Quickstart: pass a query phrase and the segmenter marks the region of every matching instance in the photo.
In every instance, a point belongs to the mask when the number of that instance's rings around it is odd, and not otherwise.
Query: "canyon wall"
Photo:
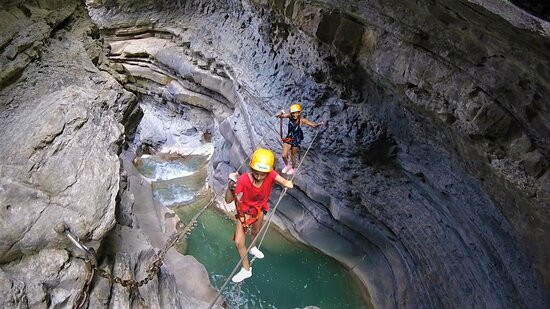
[[[78,259],[69,258],[64,249],[68,242],[40,221],[52,221],[47,212],[68,214],[65,220],[83,239],[101,241],[115,224],[115,211],[121,181],[117,156],[125,133],[131,136],[139,116],[134,94],[201,109],[212,115],[213,125],[195,124],[200,130],[212,130],[215,147],[212,170],[214,189],[221,189],[229,172],[238,167],[257,144],[280,153],[279,124],[272,115],[296,101],[304,108],[303,116],[312,121],[329,121],[327,126],[306,130],[301,155],[316,136],[295,180],[297,185],[281,203],[276,221],[297,238],[346,264],[368,288],[372,304],[378,307],[517,307],[540,308],[548,306],[550,285],[549,253],[545,248],[549,241],[550,169],[550,107],[547,98],[550,93],[550,24],[505,1],[303,1],[297,0],[229,1],[87,1],[85,12],[77,3],[58,1],[39,1],[31,5],[14,2],[8,7],[10,27],[2,27],[2,126],[6,146],[2,147],[2,226],[2,270],[13,295],[30,298],[35,285],[14,283],[24,269],[52,250],[59,258],[52,276],[67,268],[73,281],[78,280]],[[39,295],[68,302],[63,283],[43,274],[36,276],[52,287]],[[81,160],[83,152],[91,159]]]

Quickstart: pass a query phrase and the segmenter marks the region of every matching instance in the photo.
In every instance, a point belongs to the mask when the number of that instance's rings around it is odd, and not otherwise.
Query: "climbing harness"
[[[240,267],[242,262],[249,252],[255,245],[258,238],[257,236],[251,243],[244,255],[240,259],[235,266],[224,283],[221,287],[213,300],[208,308],[209,309],[213,308],[213,307],[232,277]],[[279,196],[279,197],[273,208],[269,213],[267,219],[267,224],[263,225],[259,231],[258,235],[262,235],[257,247],[259,249],[262,244],[277,208],[288,189],[284,188]],[[317,136],[319,132],[318,130],[313,138],[304,155],[304,156],[297,166],[296,171],[298,171],[306,157]],[[255,257],[249,262],[251,267],[256,258]],[[292,176],[291,181],[294,179],[297,173]]]
[[[239,213],[238,210],[235,216],[235,218],[240,221],[245,233],[246,233],[250,232],[250,228],[258,219],[260,212],[264,212],[265,214],[265,211],[253,206],[243,213]],[[246,215],[250,215],[250,218],[246,219]]]
[[[252,209],[256,211],[256,214],[250,214],[251,217],[247,219],[245,215],[239,213],[235,214],[235,218],[240,221],[245,233],[247,233],[252,225],[258,220],[258,216],[259,212],[256,210],[257,209],[253,207],[249,209],[253,210]]]
[[[168,250],[182,239],[187,239],[191,234],[197,223],[198,218],[202,215],[207,208],[215,202],[221,193],[225,191],[225,187],[216,193],[212,199],[192,217],[188,224],[184,226],[180,221],[176,226],[176,231],[167,240],[166,244],[157,254],[156,258],[146,270],[147,276],[139,281],[132,279],[124,279],[114,275],[98,267],[94,249],[88,247],[81,242],[77,236],[72,233],[66,224],[62,222],[55,226],[54,229],[58,234],[65,234],[68,239],[79,249],[84,253],[85,257],[86,275],[86,279],[77,296],[72,306],[73,309],[77,309],[84,308],[88,300],[92,281],[95,273],[106,279],[112,284],[116,283],[126,287],[134,289],[138,288],[146,284],[154,278],[159,271],[163,263]],[[241,164],[237,170],[238,172],[248,160],[251,154],[251,152]],[[254,149],[264,141],[266,134],[254,147]]]
[[[283,118],[280,118],[280,133],[279,131],[281,141],[284,143],[289,143],[294,140],[290,137],[283,137]]]
[[[287,137],[283,137],[283,118],[280,118],[280,132],[279,132],[282,144],[283,143],[289,144],[291,145],[291,149],[294,148],[298,148],[298,161],[302,160],[301,159],[301,146],[299,146],[300,143],[303,139],[303,133],[300,127],[299,120],[300,122],[300,117],[298,118],[298,122],[295,126],[289,118],[289,123],[288,127]],[[295,143],[297,137],[298,141],[296,142]],[[293,137],[295,135],[299,135],[295,137]]]
[[[266,173],[270,173],[273,169],[275,159],[274,155],[270,150],[262,148],[257,148],[253,153],[250,162],[250,166],[252,170],[259,172]],[[243,204],[247,206],[245,209],[241,209],[240,202],[235,201],[237,212],[235,218],[240,221],[246,233],[252,224],[258,220],[258,217],[261,211],[261,205],[247,205],[247,202],[242,201]],[[250,218],[246,219],[246,215],[250,215]]]

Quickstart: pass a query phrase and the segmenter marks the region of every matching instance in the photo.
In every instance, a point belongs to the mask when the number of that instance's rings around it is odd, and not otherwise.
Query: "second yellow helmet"
[[[270,150],[262,148],[258,148],[260,149],[255,150],[251,157],[250,166],[253,169],[260,172],[269,172],[273,170],[274,160],[275,159],[273,154]]]
[[[302,110],[301,106],[299,106],[301,105],[296,103],[296,104],[291,105],[290,108],[290,113],[297,112],[301,112]]]

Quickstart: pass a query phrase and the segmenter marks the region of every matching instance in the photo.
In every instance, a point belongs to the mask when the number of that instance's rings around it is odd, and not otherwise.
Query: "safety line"
[[[306,151],[302,160],[300,160],[299,164],[296,169],[296,172],[292,177],[290,181],[293,181],[296,175],[298,170],[302,164],[309,151],[319,132],[320,131],[317,131],[309,146]],[[272,217],[268,218],[267,226],[264,233],[263,234],[257,247],[259,249],[262,244],[265,237],[267,233],[268,228],[271,223],[271,218]],[[275,206],[270,214],[270,216],[274,216],[276,208],[276,206]],[[250,263],[251,266],[256,258],[256,257],[254,256]],[[262,232],[260,231],[258,235]]]
[[[240,259],[222,286],[219,290],[215,298],[208,308],[211,309],[215,304],[221,295],[224,289],[240,266],[245,257],[246,257],[251,249],[255,244],[258,237],[257,237],[252,240],[250,245],[244,255]],[[281,193],[278,200],[273,208],[270,212],[267,219],[267,224],[263,226],[260,230],[258,234],[259,235],[263,233],[260,243],[264,240],[268,228],[279,204],[289,188],[284,188]],[[306,157],[317,136],[320,131],[317,131],[312,141],[308,147],[304,156],[296,169],[296,173],[292,176],[291,181],[294,179],[298,171]],[[254,257],[250,264],[256,258]]]
[[[185,228],[195,223],[202,214],[208,207],[214,203],[221,193],[225,191],[225,185],[223,188],[216,193],[212,200],[208,203],[194,215]],[[255,145],[251,153],[250,151],[249,153],[245,159],[241,164],[237,170],[238,171],[241,169],[248,160],[256,148],[264,140],[265,136]]]

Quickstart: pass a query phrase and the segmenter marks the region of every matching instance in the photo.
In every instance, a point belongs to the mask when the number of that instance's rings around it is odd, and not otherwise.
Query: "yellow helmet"
[[[296,103],[290,106],[290,113],[297,112],[301,112],[302,110],[301,106],[299,106],[301,105]]]
[[[260,149],[255,150],[251,157],[250,166],[253,169],[260,172],[269,172],[273,170],[274,160],[275,159],[273,154],[270,150],[262,148],[258,148]]]

